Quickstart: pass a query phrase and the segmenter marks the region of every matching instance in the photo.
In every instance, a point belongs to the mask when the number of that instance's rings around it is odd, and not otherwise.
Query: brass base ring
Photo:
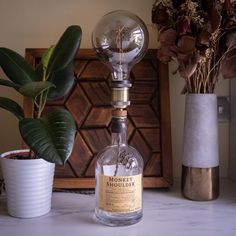
[[[210,168],[200,168],[188,167],[183,165],[182,167],[182,171],[181,188],[183,196],[191,200],[200,201],[207,201],[215,199],[219,196],[219,166]]]

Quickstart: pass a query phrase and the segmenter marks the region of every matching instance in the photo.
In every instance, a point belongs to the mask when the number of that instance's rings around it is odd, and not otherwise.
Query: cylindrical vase
[[[181,187],[183,196],[189,199],[197,201],[204,201],[216,199],[219,194],[219,153],[218,130],[217,105],[217,98],[215,94],[187,94],[185,101],[185,117],[184,130],[183,145],[182,168],[182,172]]]

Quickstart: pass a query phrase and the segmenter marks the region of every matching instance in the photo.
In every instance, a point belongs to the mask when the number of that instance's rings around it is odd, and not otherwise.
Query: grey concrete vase
[[[186,94],[185,113],[185,119],[184,130],[183,145],[182,168],[182,182],[181,184],[183,196],[189,199],[199,201],[213,200],[218,197],[219,193],[219,154],[218,131],[217,108],[217,98],[215,94]]]

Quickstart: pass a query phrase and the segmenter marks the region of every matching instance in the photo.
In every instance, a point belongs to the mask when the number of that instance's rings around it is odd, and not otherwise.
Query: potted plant
[[[167,63],[173,59],[177,62],[178,65],[176,70],[186,83],[182,93],[186,94],[184,137],[183,144],[182,167],[182,192],[185,197],[194,200],[211,200],[217,198],[219,194],[219,161],[218,138],[217,107],[217,98],[214,92],[220,72],[225,79],[236,77],[235,57],[236,49],[236,2],[231,0],[207,0],[203,1],[197,0],[185,0],[181,1],[161,0],[156,0],[153,6],[152,13],[152,21],[156,24],[158,31],[158,40],[159,44],[157,56],[160,61]]]
[[[39,64],[35,70],[22,56],[12,50],[7,48],[0,48],[0,66],[10,80],[0,79],[0,85],[10,87],[14,89],[24,96],[31,98],[34,102],[35,112],[34,117],[27,118],[24,114],[24,111],[18,103],[8,98],[0,97],[0,107],[14,114],[19,119],[19,130],[24,142],[28,145],[29,149],[12,151],[2,154],[0,159],[6,188],[8,209],[8,213],[13,216],[23,218],[29,218],[39,216],[45,214],[50,211],[51,205],[51,198],[54,170],[55,164],[63,165],[69,157],[73,148],[76,126],[72,116],[66,109],[57,109],[43,115],[43,110],[47,100],[51,100],[59,98],[65,95],[73,85],[74,80],[73,61],[75,55],[80,45],[81,37],[81,27],[73,25],[66,29],[56,45],[49,48],[43,55]]]

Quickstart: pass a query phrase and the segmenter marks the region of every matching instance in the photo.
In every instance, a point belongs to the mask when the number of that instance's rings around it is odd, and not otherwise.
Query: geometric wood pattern
[[[74,149],[66,165],[62,167],[56,167],[54,187],[69,188],[89,188],[94,187],[94,168],[96,160],[96,154],[104,147],[109,145],[111,133],[110,131],[112,106],[110,105],[111,93],[109,86],[111,76],[109,70],[103,63],[99,61],[93,50],[85,49],[80,50],[74,61],[75,69],[74,71],[76,79],[74,85],[69,94],[59,100],[47,103],[44,112],[54,109],[59,106],[67,109],[72,113],[77,125],[77,131]],[[144,163],[144,187],[169,187],[172,183],[172,173],[171,150],[169,100],[168,75],[168,71],[165,65],[158,63],[155,50],[149,50],[143,60],[133,67],[130,77],[132,84],[130,91],[131,106],[128,107],[128,140],[129,144],[137,149],[143,157]],[[44,49],[26,49],[26,58],[34,67],[38,62],[44,50]],[[25,110],[29,115],[33,112],[30,108],[27,100],[25,100]]]

